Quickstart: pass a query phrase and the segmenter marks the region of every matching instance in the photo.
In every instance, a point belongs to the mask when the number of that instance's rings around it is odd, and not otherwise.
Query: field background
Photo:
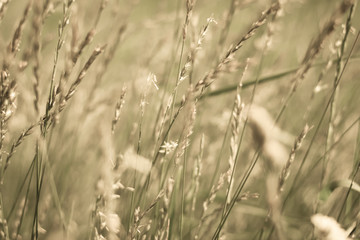
[[[358,172],[360,160],[360,44],[357,40],[360,27],[360,7],[356,1],[312,0],[253,1],[219,0],[145,0],[141,1],[101,0],[92,1],[14,0],[0,2],[1,89],[0,239],[279,239],[342,239],[335,236],[320,236],[319,232],[332,231],[314,228],[310,217],[318,213],[332,217],[355,239],[360,239],[360,176]]]

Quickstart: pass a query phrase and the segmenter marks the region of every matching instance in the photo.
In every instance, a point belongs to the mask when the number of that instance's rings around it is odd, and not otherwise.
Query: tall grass
[[[0,2],[1,59],[0,114],[0,239],[8,240],[33,239],[244,239],[316,239],[333,240],[360,239],[360,177],[358,173],[360,163],[359,32],[359,7],[356,0],[328,1],[240,1],[236,0],[220,1],[181,0],[173,1],[119,1],[115,0],[81,1],[30,0],[4,1]]]

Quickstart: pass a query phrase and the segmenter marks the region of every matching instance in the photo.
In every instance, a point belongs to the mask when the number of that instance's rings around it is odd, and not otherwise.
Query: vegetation
[[[245,0],[212,1],[180,0],[124,1],[114,0],[81,1],[67,0],[0,0],[1,61],[0,104],[0,239],[8,240],[31,239],[145,239],[254,239],[258,240],[315,239],[335,240],[360,239],[360,118],[359,44],[360,10],[356,0],[322,0],[312,1],[290,0],[259,1]]]

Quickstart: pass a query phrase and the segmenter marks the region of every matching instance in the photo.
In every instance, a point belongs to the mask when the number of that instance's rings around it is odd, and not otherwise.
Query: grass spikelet
[[[279,4],[275,3],[269,8],[263,12],[256,22],[254,22],[245,35],[233,46],[228,50],[223,58],[219,62],[214,69],[213,69],[208,73],[200,80],[196,83],[195,87],[195,91],[200,91],[200,96],[202,95],[204,90],[211,85],[214,80],[218,78],[219,74],[223,73],[231,69],[231,64],[234,58],[234,54],[243,46],[244,42],[250,38],[255,34],[256,30],[266,22],[266,18],[271,14],[275,12],[279,9]]]
[[[281,172],[279,179],[279,187],[278,191],[281,192],[283,191],[283,187],[286,180],[289,176],[290,172],[290,168],[295,159],[295,155],[301,146],[304,140],[304,139],[310,130],[311,128],[306,124],[300,135],[299,135],[295,141],[290,153],[289,157]]]
[[[125,99],[127,88],[124,86],[122,89],[119,100],[117,101],[115,109],[114,117],[112,121],[112,132],[114,135],[114,133],[116,126],[117,122],[119,121],[121,110],[125,102]]]
[[[37,114],[39,114],[39,96],[40,74],[40,62],[41,40],[41,32],[43,21],[43,10],[41,5],[40,2],[35,2],[35,3],[33,7],[34,11],[34,14],[32,22],[32,26],[34,34],[33,39],[32,50],[34,62],[33,70],[34,80],[33,84],[34,96],[34,107]]]
[[[322,45],[326,38],[330,36],[330,34],[334,32],[336,26],[339,22],[343,14],[352,6],[353,2],[352,0],[344,0],[332,14],[330,18],[321,29],[319,34],[317,35],[315,39],[311,41],[308,47],[304,57],[298,69],[290,82],[292,83],[290,91],[285,99],[278,115],[276,121],[280,118],[282,114],[285,109],[288,102],[297,89],[299,85],[304,78],[306,73],[307,73],[321,49]]]
[[[47,123],[50,117],[49,114],[53,107],[55,103],[56,93],[59,93],[59,90],[62,89],[61,82],[61,80],[55,92],[55,79],[57,71],[60,51],[62,48],[65,42],[64,38],[66,26],[69,24],[70,20],[70,12],[71,6],[74,1],[73,0],[63,1],[63,15],[62,19],[58,22],[58,36],[54,57],[54,63],[52,69],[51,78],[46,108],[44,120],[44,124],[47,125]]]
[[[12,40],[8,46],[8,52],[15,55],[18,50],[19,52],[20,40],[21,42],[21,37],[26,19],[28,15],[31,5],[29,2],[24,11],[21,19],[14,33]]]
[[[200,150],[199,155],[196,159],[196,161],[194,165],[193,182],[193,191],[192,195],[193,195],[192,203],[191,207],[191,211],[194,212],[195,210],[197,199],[198,192],[199,190],[201,173],[202,171],[202,161],[204,149],[204,135],[202,135],[200,142]]]
[[[27,137],[32,134],[33,129],[37,126],[38,126],[38,124],[34,124],[22,132],[15,142],[13,143],[6,159],[3,173],[5,173],[5,172],[8,167],[10,163],[11,158],[15,152],[18,147],[19,147],[26,137]],[[0,180],[2,182],[3,179]]]
[[[192,90],[190,89],[187,97],[185,101],[187,101],[187,105],[185,105],[185,108],[188,108],[187,113],[188,111],[188,117],[185,123],[184,132],[184,136],[182,140],[179,144],[178,150],[176,154],[175,161],[175,165],[176,165],[180,164],[180,160],[181,158],[184,154],[187,147],[189,146],[190,142],[190,138],[193,133],[194,123],[195,125],[196,111],[196,105],[194,101],[192,94]]]
[[[210,18],[207,18],[207,22],[203,27],[200,32],[197,42],[192,44],[190,52],[184,65],[180,73],[179,80],[176,86],[176,89],[180,84],[180,83],[186,79],[187,78],[189,78],[189,82],[191,85],[191,74],[197,52],[202,48],[202,45],[209,28],[210,24],[213,23],[217,24],[217,22],[212,17],[208,17]]]
[[[96,77],[95,82],[90,90],[89,94],[88,95],[88,103],[87,110],[91,108],[92,101],[97,90],[101,84],[103,80],[103,77],[115,55],[116,51],[119,47],[121,41],[126,29],[126,24],[120,26],[113,42],[108,45],[106,52],[105,50],[104,56],[98,71],[96,74]]]
[[[103,52],[106,46],[102,46],[102,47],[96,47],[92,54],[87,61],[76,79],[71,85],[67,93],[64,97],[64,98],[60,104],[59,108],[59,112],[61,112],[64,108],[66,104],[74,94],[78,86],[81,82],[85,76],[88,70],[92,64],[98,56],[100,54]]]
[[[187,35],[188,30],[187,30],[192,14],[194,5],[195,5],[196,0],[187,0],[186,3],[186,15],[185,22],[183,26],[182,37],[183,41],[184,41]]]
[[[19,49],[24,26],[25,23],[31,6],[31,2],[26,6],[21,19],[19,22],[11,40],[7,47],[7,54],[4,56],[2,66],[2,70],[4,71],[8,71],[9,73],[10,68],[14,63],[14,59]]]
[[[1,72],[0,81],[0,118],[1,116],[0,122],[0,190],[4,183],[4,176],[5,168],[7,164],[5,160],[4,164],[4,150],[3,152],[5,138],[8,131],[8,123],[9,119],[13,116],[14,111],[16,107],[15,102],[16,98],[15,87],[16,89],[16,84],[15,80],[11,79],[7,69],[3,69]],[[9,240],[9,233],[7,221],[4,214],[3,196],[1,190],[0,191],[0,233],[4,239]]]
[[[318,35],[310,44],[308,48],[302,61],[301,66],[297,72],[293,80],[292,91],[296,91],[297,87],[310,67],[313,61],[319,52],[321,48],[322,44],[327,37],[334,31],[335,27],[339,22],[340,17],[353,5],[353,0],[344,0],[340,5],[333,13],[329,20],[323,27]]]
[[[77,51],[73,53],[72,54],[72,60],[73,64],[77,64],[76,63],[79,57],[82,53],[85,47],[90,44],[93,39],[93,38],[95,34],[95,29],[91,29],[87,34],[83,41],[80,44]]]
[[[15,80],[10,79],[9,73],[5,70],[1,71],[0,100],[0,114],[1,118],[0,123],[0,174],[1,172],[0,181],[0,185],[4,184],[3,183],[5,169],[7,168],[8,163],[7,159],[4,164],[3,153],[4,142],[8,129],[8,121],[13,115],[16,107],[15,103],[16,99],[16,91],[15,93],[16,84]],[[0,210],[2,210],[2,205],[0,205]]]
[[[240,128],[241,114],[244,107],[244,103],[242,103],[240,93],[240,89],[241,91],[243,77],[247,69],[248,65],[246,65],[240,78],[237,90],[237,93],[235,97],[231,121],[231,127],[230,150],[230,154],[228,162],[229,162],[228,178],[227,180],[229,185],[227,195],[227,204],[229,204],[231,200],[233,185],[233,180],[235,173],[235,168],[236,158],[238,155],[238,148],[240,133]]]

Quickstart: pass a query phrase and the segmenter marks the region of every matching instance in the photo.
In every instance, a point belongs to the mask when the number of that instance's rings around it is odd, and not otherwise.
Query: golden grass
[[[12,1],[0,0],[1,64],[0,103],[0,239],[9,240],[32,239],[135,239],[259,239],[306,239],[343,240],[359,238],[360,203],[359,168],[360,163],[359,68],[359,7],[354,0],[330,1],[202,1],[188,0],[166,1],[129,1],[104,0],[92,1]]]

